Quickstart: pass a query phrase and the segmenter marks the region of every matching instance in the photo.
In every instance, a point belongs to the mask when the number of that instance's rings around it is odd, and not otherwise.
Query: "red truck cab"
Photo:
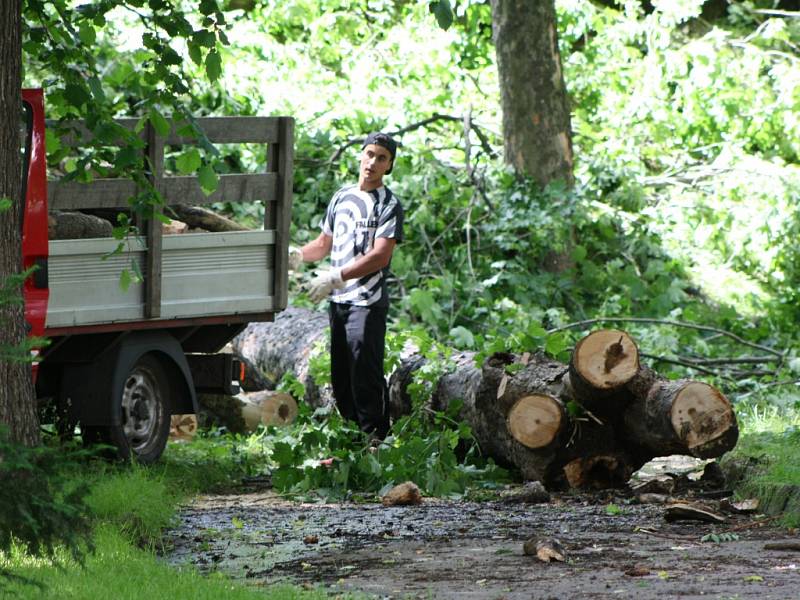
[[[39,337],[44,336],[49,292],[47,281],[48,226],[44,102],[42,89],[26,89],[22,91],[23,105],[23,194],[24,198],[22,228],[22,261],[24,269],[37,268],[32,276],[26,279],[23,288],[25,307],[25,318],[30,328],[30,334]]]

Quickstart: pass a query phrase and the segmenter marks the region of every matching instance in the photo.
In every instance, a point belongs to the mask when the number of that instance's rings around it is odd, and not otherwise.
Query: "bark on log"
[[[112,237],[112,223],[102,218],[76,211],[59,211],[53,210],[48,213],[48,239],[54,240],[101,238]]]
[[[328,352],[327,336],[328,318],[324,313],[294,307],[290,307],[277,315],[273,322],[257,323],[250,323],[231,343],[235,353],[254,364],[260,373],[271,383],[271,387],[275,387],[286,373],[291,373],[305,386],[305,394],[303,400],[313,407],[328,406],[333,403],[332,393],[329,385],[319,387],[309,373],[309,362],[317,346],[322,345],[322,352]]]

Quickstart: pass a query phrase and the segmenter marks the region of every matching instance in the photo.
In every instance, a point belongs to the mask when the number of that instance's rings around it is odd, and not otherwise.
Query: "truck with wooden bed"
[[[128,211],[140,184],[125,178],[95,178],[88,182],[47,179],[44,94],[41,89],[26,89],[22,95],[21,149],[23,160],[22,245],[23,269],[32,269],[23,286],[26,324],[30,335],[48,340],[35,353],[33,370],[38,401],[56,415],[62,433],[79,430],[85,442],[110,444],[122,458],[135,458],[145,463],[157,460],[165,448],[172,414],[197,413],[197,393],[235,393],[240,374],[237,360],[221,349],[251,321],[269,321],[287,305],[287,260],[292,193],[294,123],[292,117],[246,117],[196,118],[196,125],[212,144],[251,144],[264,151],[266,171],[258,173],[220,174],[215,192],[206,194],[195,177],[165,172],[165,150],[198,144],[197,136],[171,122],[169,133],[161,136],[152,123],[133,118],[116,120],[116,124],[142,137],[148,181],[163,199],[165,212],[170,206],[203,206],[218,202],[263,202],[265,220],[258,230],[165,234],[160,219],[137,219],[137,234],[125,237],[121,252],[116,238],[48,239],[49,211]],[[83,127],[84,135],[66,136],[61,142],[78,146],[88,133]],[[121,285],[121,274],[127,270],[137,274],[128,286]]]

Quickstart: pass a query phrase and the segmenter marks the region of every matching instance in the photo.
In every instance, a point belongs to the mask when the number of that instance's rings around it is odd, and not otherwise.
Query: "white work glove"
[[[288,252],[288,271],[296,271],[300,269],[304,261],[303,258],[303,253],[301,248],[290,246]]]
[[[345,287],[345,282],[341,276],[341,269],[337,268],[332,268],[329,270],[323,271],[319,274],[310,282],[309,289],[309,296],[312,301],[316,303],[321,301],[329,295],[333,289],[340,289]]]

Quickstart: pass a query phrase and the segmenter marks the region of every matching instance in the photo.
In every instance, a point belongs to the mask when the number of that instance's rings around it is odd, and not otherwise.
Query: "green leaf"
[[[452,25],[453,19],[453,12],[449,0],[440,0],[430,5],[430,9],[434,14],[438,24],[443,30],[447,30]]]
[[[208,53],[205,62],[206,72],[209,80],[213,82],[219,79],[222,67],[220,54],[217,51],[213,50]]]
[[[179,155],[176,160],[176,167],[181,174],[188,174],[196,172],[201,166],[202,162],[200,152],[195,148],[190,148]]]
[[[218,6],[216,0],[201,0],[199,7],[199,11],[204,15],[209,15],[213,13],[218,11]]]
[[[188,47],[189,55],[192,61],[197,65],[201,65],[203,61],[202,56],[202,50],[200,45],[193,41],[188,41]]]
[[[86,46],[91,46],[95,44],[96,38],[96,32],[94,28],[89,21],[82,21],[79,27],[78,35],[82,43]]]
[[[568,347],[568,343],[566,337],[562,331],[554,334],[548,335],[545,344],[545,351],[552,356],[557,356]]]
[[[57,153],[61,148],[61,144],[60,139],[58,135],[54,130],[50,129],[45,129],[45,140],[46,148],[48,153],[53,154]]]
[[[295,457],[293,449],[291,445],[285,442],[278,442],[274,444],[271,459],[281,466],[289,466],[295,464]]]
[[[122,170],[131,165],[135,164],[138,158],[138,154],[135,148],[129,146],[125,146],[118,151],[114,160],[114,164],[115,168]]]
[[[216,44],[216,38],[215,34],[211,31],[207,30],[197,30],[192,37],[192,41],[198,45],[207,48],[211,49],[215,48]]]
[[[105,102],[106,98],[100,79],[95,76],[91,76],[87,81],[93,97],[99,103]]]
[[[169,133],[171,128],[168,121],[160,112],[156,107],[150,107],[149,120],[159,136],[166,137]]]
[[[2,212],[9,209],[12,205],[13,204],[11,200],[7,198],[3,197],[4,198],[0,198],[0,212]]]
[[[572,250],[571,256],[573,260],[577,263],[583,262],[587,255],[587,250],[585,246],[580,245],[576,245]]]
[[[64,91],[64,96],[71,105],[77,108],[79,108],[91,100],[91,96],[84,86],[71,83],[65,86]]]
[[[198,177],[202,190],[207,196],[212,194],[217,188],[219,179],[218,176],[214,170],[210,165],[205,165],[198,171]]]
[[[475,344],[475,340],[473,334],[469,330],[462,326],[458,326],[450,330],[450,334],[456,346],[463,348],[473,348]]]
[[[127,269],[123,269],[120,274],[119,287],[123,292],[127,292],[130,286],[132,279],[131,272]]]

